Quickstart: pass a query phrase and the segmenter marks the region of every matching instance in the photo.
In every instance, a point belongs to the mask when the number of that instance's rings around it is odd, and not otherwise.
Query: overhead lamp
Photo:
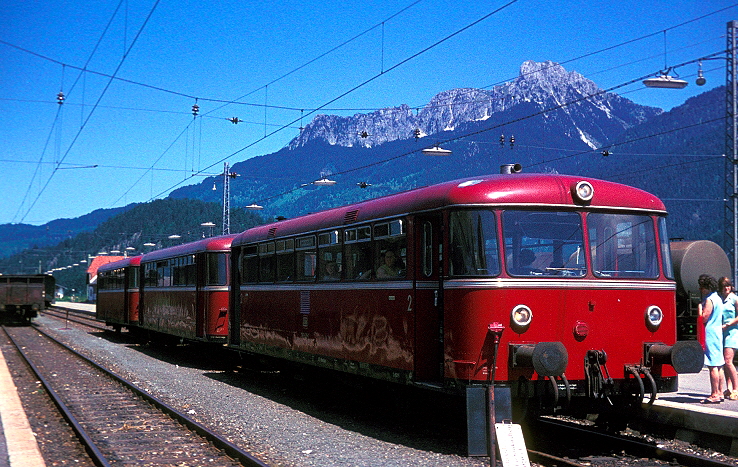
[[[444,149],[442,148],[438,145],[435,146],[430,148],[426,148],[422,150],[422,154],[429,156],[447,156],[451,155],[452,151],[450,150]]]
[[[246,209],[257,210],[263,209],[263,206],[259,205],[255,203],[249,204],[251,205],[246,206]]]
[[[204,227],[215,227],[215,224],[212,222],[206,222],[199,224]]]
[[[120,250],[116,250],[118,249],[114,250],[110,250],[110,254],[111,253],[117,254],[120,253]]]
[[[702,86],[706,84],[706,80],[704,77],[702,67],[702,62],[701,59],[698,63],[698,76],[695,82],[698,86]]]
[[[172,234],[174,235],[169,235],[168,238],[171,239],[177,239],[181,238],[181,236],[176,234]]]
[[[144,246],[151,247],[155,246],[156,244],[151,242],[147,242],[143,244]]]
[[[679,89],[685,88],[688,84],[688,82],[666,74],[662,74],[659,76],[654,78],[650,78],[643,80],[643,84],[647,87],[656,88]]]
[[[313,182],[314,185],[323,186],[331,186],[336,184],[336,181],[325,178],[320,179]]]
[[[129,246],[125,248],[127,251],[131,251],[135,250],[135,247]]]

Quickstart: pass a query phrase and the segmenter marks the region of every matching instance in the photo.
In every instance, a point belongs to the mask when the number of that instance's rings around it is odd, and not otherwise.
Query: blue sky
[[[357,1],[202,2],[189,0],[3,0],[0,7],[5,26],[0,32],[0,169],[0,223],[42,224],[54,219],[76,217],[100,208],[111,208],[164,196],[175,187],[202,181],[193,172],[219,173],[224,165],[279,150],[317,113],[351,115],[403,104],[420,108],[439,92],[460,87],[488,87],[516,77],[524,60],[560,62],[606,88],[726,49],[726,22],[738,18],[738,4],[728,0],[620,1],[479,0],[471,3],[439,0]],[[724,60],[703,62],[707,86],[694,86],[695,64],[676,70],[692,83],[682,91],[644,89],[640,83],[621,88],[619,93],[640,104],[668,109],[725,81]],[[195,120],[190,109],[197,103],[201,111]],[[56,104],[59,91],[65,93],[64,105]],[[332,102],[336,98],[367,81],[363,86]],[[227,121],[234,116],[242,121],[235,125]],[[265,178],[279,174],[250,174]]]

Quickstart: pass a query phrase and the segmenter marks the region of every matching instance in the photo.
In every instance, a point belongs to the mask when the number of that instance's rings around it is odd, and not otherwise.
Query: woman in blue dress
[[[705,326],[705,363],[708,367],[711,389],[711,395],[700,402],[704,404],[716,404],[721,402],[723,398],[723,392],[722,383],[724,379],[723,365],[725,364],[723,353],[722,319],[723,301],[717,293],[718,284],[715,278],[709,275],[703,274],[698,278],[698,284],[703,301],[698,308],[698,313]]]
[[[738,302],[738,296],[732,291],[733,287],[729,278],[723,277],[718,282],[721,297],[723,300],[723,315],[722,324],[724,351],[723,352],[725,362],[724,369],[725,377],[728,388],[724,392],[725,397],[731,400],[738,400],[738,373],[733,362],[735,351],[738,347],[738,317],[736,317],[736,305]]]

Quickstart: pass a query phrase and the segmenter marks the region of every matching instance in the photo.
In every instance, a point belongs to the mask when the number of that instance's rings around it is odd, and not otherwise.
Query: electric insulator
[[[239,117],[233,117],[228,119],[231,123],[235,124],[239,124],[238,123],[243,121],[238,118]]]
[[[199,113],[199,106],[196,104],[195,103],[192,107],[192,113],[195,118]]]
[[[369,132],[363,131],[358,135],[362,138],[366,138],[370,136],[371,135],[367,133]]]
[[[514,147],[515,139],[514,135],[511,135],[510,140],[510,148],[512,149]]]
[[[59,105],[63,104],[65,99],[65,97],[64,93],[60,91],[57,95],[57,101]]]
[[[607,157],[610,155],[609,151],[607,150],[603,150],[602,152],[602,156]]]
[[[499,142],[500,140],[500,145],[501,147],[504,146],[505,140],[504,134],[501,134],[500,137]]]
[[[416,128],[413,133],[414,133],[414,135],[415,139],[419,139],[421,134],[421,130],[418,128]]]

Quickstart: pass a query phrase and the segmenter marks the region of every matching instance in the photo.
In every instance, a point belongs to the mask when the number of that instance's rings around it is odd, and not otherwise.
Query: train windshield
[[[657,251],[658,246],[656,240],[654,223],[652,217],[645,215],[621,214],[590,213],[587,218],[593,269],[596,276],[603,277],[632,278],[657,278],[659,273]]]
[[[581,214],[573,212],[536,211],[509,210],[502,213],[502,226],[505,248],[506,269],[511,276],[549,276],[583,277],[587,272],[583,236],[583,226]]]

